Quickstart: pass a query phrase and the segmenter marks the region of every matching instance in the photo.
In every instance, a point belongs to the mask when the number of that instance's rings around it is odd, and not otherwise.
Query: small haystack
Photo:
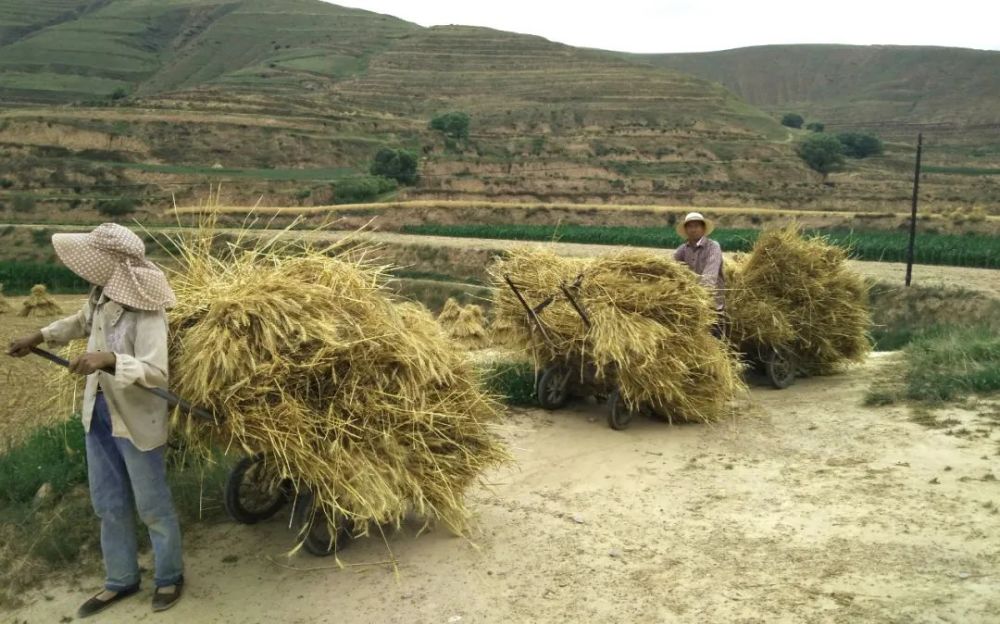
[[[449,297],[445,302],[440,313],[438,313],[437,320],[442,327],[446,328],[458,320],[462,310],[462,307],[454,297]]]
[[[9,303],[5,297],[3,293],[3,285],[4,284],[0,283],[0,315],[11,311],[12,309]]]
[[[870,350],[869,331],[871,323],[867,300],[867,286],[862,277],[848,268],[846,251],[819,237],[804,238],[795,225],[783,229],[767,231],[761,234],[751,252],[726,263],[726,302],[730,336],[734,343],[746,349],[761,346],[783,349],[792,354],[800,368],[813,373],[830,371],[845,363],[862,361]]]
[[[429,521],[439,520],[458,533],[467,527],[466,490],[481,478],[485,470],[508,460],[508,454],[493,427],[501,413],[497,402],[483,390],[475,370],[422,305],[396,302],[385,286],[385,271],[362,260],[364,253],[312,248],[275,242],[245,250],[240,242],[219,253],[212,253],[211,231],[177,241],[179,267],[170,278],[179,302],[170,312],[172,390],[194,403],[225,417],[213,425],[178,413],[179,429],[192,441],[269,454],[282,476],[313,490],[328,519],[339,511],[354,520],[356,534],[366,534],[373,524],[398,524],[409,510]]]
[[[62,309],[49,294],[44,284],[37,284],[31,288],[30,294],[23,303],[19,316],[24,317],[33,316],[51,316],[64,314]]]
[[[449,337],[465,348],[471,350],[483,349],[490,345],[490,337],[484,325],[485,313],[481,307],[473,303],[462,308],[457,319],[450,324],[444,327]]]
[[[524,249],[512,252],[489,269],[495,286],[494,310],[496,322],[511,326],[509,347],[530,352],[538,367],[559,361],[579,367],[586,363],[595,363],[599,377],[616,382],[626,403],[632,408],[649,407],[671,419],[714,421],[724,416],[737,392],[744,387],[738,357],[728,344],[710,335],[715,318],[710,295],[687,268],[661,255],[633,250],[609,254],[590,260],[563,258],[542,250]],[[532,307],[556,295],[539,315],[549,339],[545,341],[502,278],[509,274]],[[592,324],[589,329],[559,289],[560,284],[570,285],[579,280],[574,296],[586,312]]]

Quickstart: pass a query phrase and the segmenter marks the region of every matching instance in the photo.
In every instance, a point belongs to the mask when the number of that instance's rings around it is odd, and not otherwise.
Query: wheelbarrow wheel
[[[556,410],[565,406],[569,399],[569,384],[571,372],[569,368],[559,364],[553,364],[544,369],[536,385],[536,396],[540,406],[547,410]]]
[[[621,395],[620,390],[616,388],[610,394],[607,400],[608,412],[607,421],[610,428],[618,431],[628,429],[636,413],[629,409],[624,399]]]
[[[232,468],[225,483],[224,506],[229,516],[237,522],[244,524],[253,524],[272,518],[290,499],[290,489],[288,483],[279,479],[268,463],[263,452],[243,458]]]
[[[304,490],[299,493],[295,501],[292,520],[292,525],[297,528],[299,537],[302,541],[303,548],[312,555],[320,557],[326,557],[346,547],[350,540],[353,524],[345,517],[339,514],[332,523],[336,530],[331,531],[331,524],[327,520],[326,514],[315,505],[315,496],[310,490]]]
[[[779,389],[784,389],[790,386],[795,380],[797,372],[794,360],[788,355],[776,349],[772,349],[767,355],[764,362],[766,376],[774,388]]]

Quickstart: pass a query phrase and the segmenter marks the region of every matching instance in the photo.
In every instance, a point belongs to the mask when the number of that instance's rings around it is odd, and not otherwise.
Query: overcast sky
[[[862,0],[833,0],[810,2],[803,0],[660,0],[576,0],[572,1],[512,0],[344,0],[333,3],[389,14],[425,26],[451,24],[473,25],[536,35],[571,45],[634,52],[679,52],[716,50],[755,45],[786,43],[838,43],[863,44],[936,45],[1000,50],[1000,2],[961,0],[942,2]]]

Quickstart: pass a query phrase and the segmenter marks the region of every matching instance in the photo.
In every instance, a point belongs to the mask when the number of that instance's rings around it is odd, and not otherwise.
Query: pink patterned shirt
[[[715,292],[716,308],[719,312],[724,309],[724,291],[723,258],[721,247],[716,241],[703,237],[696,244],[684,243],[674,252],[674,259],[685,264],[698,275],[703,285]]]

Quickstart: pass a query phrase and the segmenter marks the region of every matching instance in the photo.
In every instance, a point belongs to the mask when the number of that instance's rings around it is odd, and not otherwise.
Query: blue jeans
[[[98,394],[95,404],[90,429],[86,436],[86,448],[90,491],[93,507],[101,522],[101,544],[106,573],[106,590],[119,591],[139,583],[140,575],[138,562],[134,507],[148,530],[154,553],[155,565],[154,581],[157,587],[173,585],[181,579],[183,571],[180,526],[166,478],[165,447],[143,452],[125,438],[113,438],[110,414],[103,394]]]

